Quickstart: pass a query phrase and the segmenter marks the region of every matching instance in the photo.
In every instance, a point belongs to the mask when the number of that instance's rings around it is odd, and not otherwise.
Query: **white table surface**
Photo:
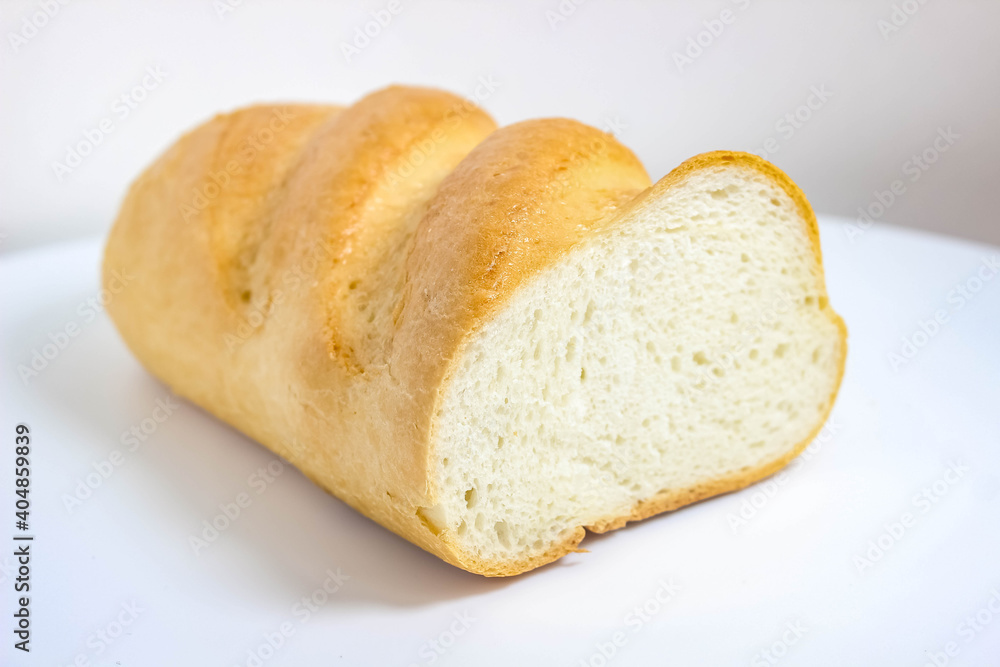
[[[266,665],[994,665],[1000,661],[1000,274],[984,281],[1000,249],[876,225],[850,242],[844,220],[826,219],[821,228],[831,302],[849,324],[848,368],[828,434],[787,476],[583,542],[589,553],[572,554],[556,564],[513,579],[485,579],[451,567],[356,513],[288,467],[270,481],[251,475],[275,459],[268,451],[183,400],[143,443],[123,445],[121,434],[151,417],[167,392],[127,351],[105,314],[87,303],[98,294],[98,240],[4,256],[0,268],[2,338],[0,495],[1,536],[0,665],[116,665],[142,667]],[[13,650],[14,425],[23,422],[32,430],[32,653]],[[196,556],[188,538],[242,492],[252,501],[220,536]],[[36,377],[23,382],[17,369],[72,323],[79,330]],[[894,368],[889,358],[941,309],[948,319],[907,362]],[[113,449],[122,452],[111,472],[71,512],[65,505],[82,481],[107,463]],[[320,593],[329,572],[340,573],[339,590]],[[307,612],[300,600],[313,595],[323,602]],[[733,528],[742,507],[747,521]]]

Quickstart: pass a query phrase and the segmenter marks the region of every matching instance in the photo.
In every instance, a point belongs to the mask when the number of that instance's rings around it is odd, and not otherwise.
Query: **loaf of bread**
[[[104,279],[124,270],[134,277],[107,307],[125,342],[147,369],[174,390],[293,463],[310,479],[370,518],[455,566],[488,576],[516,575],[575,551],[587,531],[600,532],[748,485],[782,468],[812,440],[831,410],[846,360],[846,329],[827,301],[816,220],[802,192],[783,172],[752,154],[719,151],[693,157],[653,185],[639,160],[612,136],[570,119],[535,120],[501,128],[469,101],[435,90],[392,86],[349,106],[254,106],[216,117],[181,138],[132,185],[106,245]]]

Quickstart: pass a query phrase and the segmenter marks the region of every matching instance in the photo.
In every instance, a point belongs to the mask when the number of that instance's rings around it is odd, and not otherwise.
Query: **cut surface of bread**
[[[799,188],[777,168],[750,154],[715,151],[690,159],[654,185],[635,156],[608,134],[566,119],[528,121],[498,129],[489,116],[464,99],[429,89],[392,87],[347,106],[257,106],[217,117],[181,138],[133,184],[109,238],[104,261],[105,281],[124,270],[135,278],[107,307],[124,340],[147,368],[173,389],[282,456],[331,493],[398,534],[457,567],[488,576],[516,575],[572,552],[588,530],[600,532],[752,483],[778,470],[808,444],[831,411],[846,357],[846,329],[827,301],[815,218]]]
[[[803,219],[800,204],[766,171],[755,170],[752,158],[729,162],[707,155],[703,165],[674,186],[660,188],[626,211],[612,228],[580,245],[523,287],[492,320],[467,339],[440,403],[432,451],[439,503],[427,513],[473,561],[495,565],[546,558],[555,545],[573,546],[584,535],[581,526],[598,532],[723,491],[742,487],[782,466],[808,443],[828,414],[840,380],[845,352],[842,323],[829,309],[812,224]]]

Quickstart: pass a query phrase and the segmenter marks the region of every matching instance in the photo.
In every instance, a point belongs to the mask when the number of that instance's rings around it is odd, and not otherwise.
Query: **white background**
[[[322,101],[346,103],[392,82],[433,85],[471,96],[481,76],[501,84],[482,104],[502,124],[535,117],[568,116],[603,127],[609,119],[623,127],[618,136],[640,156],[655,180],[695,153],[716,149],[761,150],[769,136],[780,141],[771,159],[801,185],[818,211],[853,217],[899,178],[907,187],[880,219],[1000,243],[1000,225],[994,206],[1000,148],[1000,3],[988,0],[896,0],[914,12],[890,32],[877,23],[893,19],[893,2],[733,0],[694,3],[664,2],[450,2],[400,0],[401,11],[349,63],[341,49],[389,0],[359,3],[246,0],[230,12],[219,12],[213,1],[70,2],[16,49],[10,41],[39,10],[39,1],[0,3],[0,229],[3,251],[107,231],[129,181],[181,133],[220,111],[259,101]],[[60,182],[51,167],[104,118],[113,119],[114,130]],[[915,183],[903,172],[908,159],[932,145],[939,128],[949,128],[961,137]],[[167,77],[123,118],[111,110],[115,101],[141,83],[146,67],[160,66]],[[811,86],[824,86],[833,96],[790,136],[774,125],[807,101]],[[680,71],[673,59],[726,8],[733,18],[693,61]]]
[[[354,665],[597,665],[617,631],[627,639],[607,665],[668,665],[990,665],[1000,654],[1000,599],[1000,276],[985,277],[998,249],[898,230],[885,221],[1000,243],[995,212],[1000,3],[930,0],[887,37],[877,27],[893,13],[892,2],[584,3],[552,27],[559,2],[411,2],[349,63],[340,50],[385,2],[363,4],[248,1],[220,17],[212,2],[72,2],[15,50],[10,40],[41,2],[0,2],[0,317],[0,442],[0,638],[0,665],[106,667],[249,666],[284,622],[295,630],[262,667]],[[692,154],[718,148],[760,150],[770,136],[780,141],[773,160],[800,183],[818,210],[848,217],[822,221],[823,249],[831,300],[851,330],[848,366],[828,437],[777,483],[775,479],[601,537],[587,536],[584,552],[518,578],[492,581],[460,571],[367,520],[288,467],[258,495],[249,477],[275,459],[263,448],[186,402],[71,510],[64,500],[103,468],[127,430],[146,421],[168,392],[131,357],[105,315],[87,305],[97,296],[98,239],[46,248],[48,242],[105,233],[130,180],[182,132],[219,111],[268,99],[346,103],[392,81],[435,85],[471,96],[482,78],[500,83],[482,103],[502,124],[539,116],[567,115],[601,126],[611,121],[657,179]],[[11,648],[13,558],[9,555],[13,428],[29,422],[33,433],[33,653],[26,657]],[[960,137],[862,236],[848,236],[856,212],[903,174],[910,156],[931,146],[940,127]],[[189,539],[241,492],[254,500],[206,550],[194,553]],[[51,166],[106,117],[114,130],[61,181]],[[681,72],[672,58],[727,7],[736,18]],[[774,125],[805,102],[813,85],[833,94],[791,137]],[[332,569],[350,577],[306,621],[292,605],[319,591]],[[18,371],[73,323],[80,331],[32,378],[22,380]],[[158,66],[167,75],[124,119],[112,107]],[[905,364],[889,361],[943,308],[948,318]],[[937,483],[944,491],[926,511],[913,498]],[[976,293],[959,308],[950,297],[979,277]],[[456,613],[475,619],[459,635],[449,636]],[[969,467],[955,483],[942,482],[956,460]],[[677,584],[677,594],[659,603],[661,580]],[[635,607],[656,610],[636,627]],[[805,630],[786,645],[788,623]],[[906,512],[917,522],[894,536]]]

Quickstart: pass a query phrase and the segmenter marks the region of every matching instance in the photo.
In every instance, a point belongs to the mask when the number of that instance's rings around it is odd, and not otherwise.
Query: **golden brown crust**
[[[820,260],[815,220],[801,192],[780,171],[750,155],[719,152],[691,159],[650,189],[648,176],[634,155],[608,134],[569,120],[531,121],[496,130],[493,121],[473,104],[437,90],[395,87],[374,93],[348,108],[303,105],[254,107],[216,118],[183,137],[140,177],[131,189],[107,243],[103,275],[122,269],[137,277],[107,308],[126,342],[147,368],[173,388],[297,465],[314,481],[365,514],[454,565],[490,576],[517,574],[572,552],[586,533],[583,527],[568,530],[562,543],[520,562],[484,562],[468,555],[420,514],[436,500],[429,473],[435,416],[442,389],[468,335],[497,312],[518,288],[573,247],[612,225],[651,194],[677,185],[691,172],[736,162],[767,174],[798,202]],[[661,495],[592,527],[601,531],[750,483],[787,463],[791,455],[760,469],[684,491]]]
[[[415,514],[426,501],[426,414],[421,411],[420,394],[401,384],[386,360],[397,332],[392,320],[414,229],[445,176],[496,127],[492,120],[472,103],[449,94],[426,89],[393,87],[373,94],[348,108],[306,107],[307,122],[290,124],[261,138],[273,113],[284,113],[286,107],[262,107],[217,117],[185,136],[141,176],[129,192],[106,246],[104,272],[125,269],[137,278],[108,311],[135,355],[169,386],[299,466],[318,483],[364,513],[426,547],[442,549]],[[239,165],[238,177],[212,191],[207,204],[193,199],[230,160]],[[253,139],[263,148],[243,160],[237,147]],[[374,405],[380,405],[377,419],[357,419]]]

